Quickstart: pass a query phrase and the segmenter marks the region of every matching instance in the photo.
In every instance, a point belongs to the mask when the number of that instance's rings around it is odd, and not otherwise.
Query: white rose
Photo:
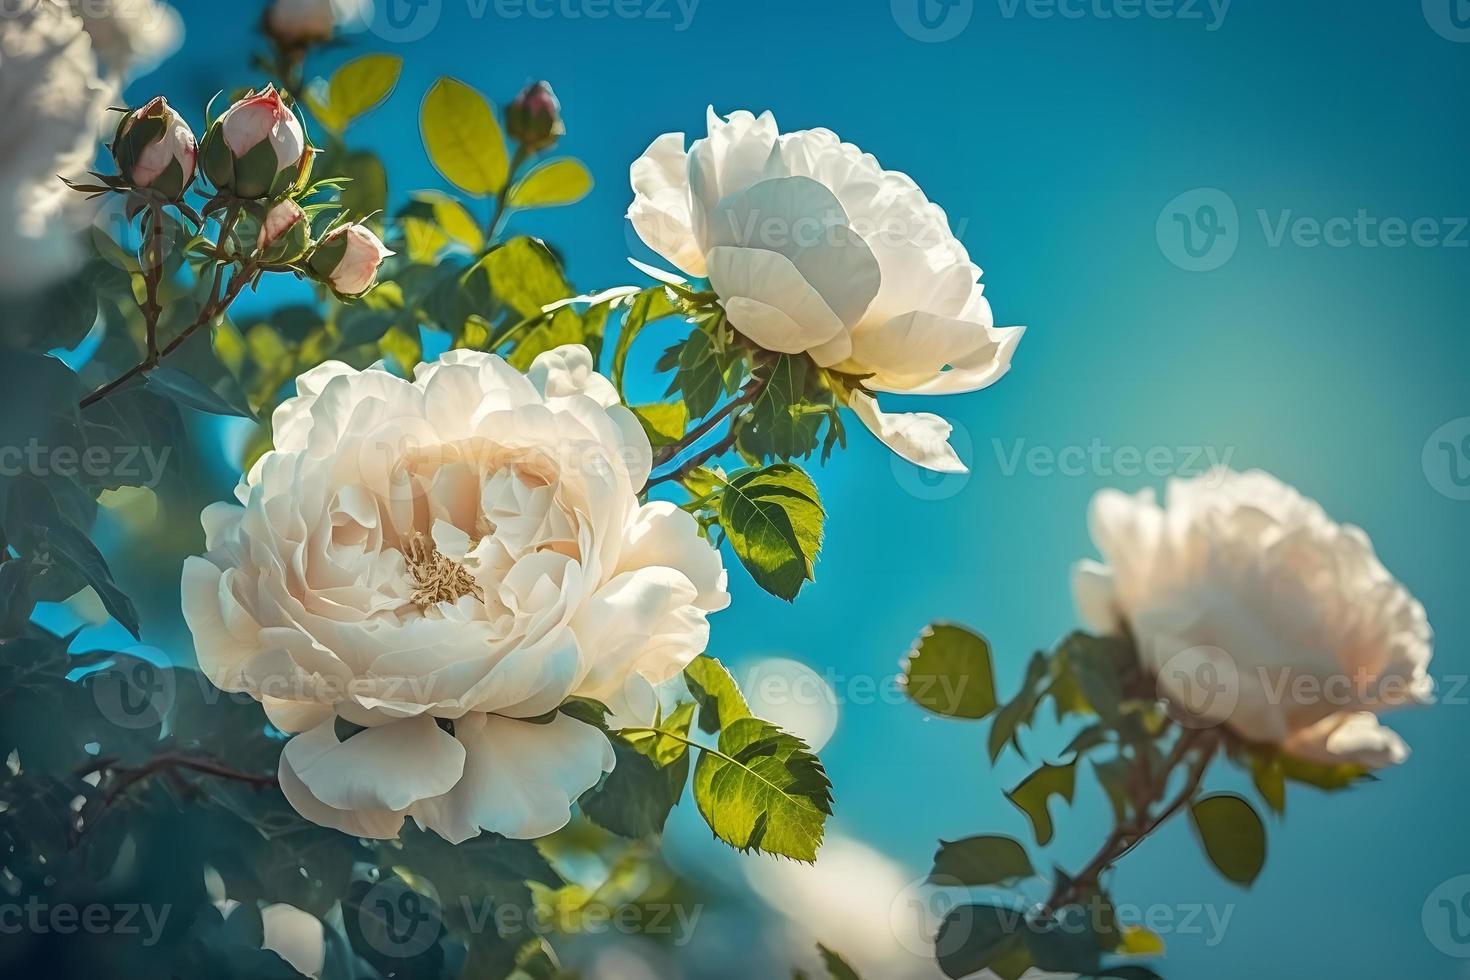
[[[657,706],[656,686],[678,674],[707,645],[707,614],[728,604],[723,563],[687,513],[665,502],[638,503],[652,463],[648,438],[581,347],[569,346],[538,356],[527,378],[495,355],[460,350],[418,369],[414,381],[330,361],[298,378],[297,393],[273,417],[276,448],[255,465],[236,491],[242,506],[212,504],[203,515],[208,555],[185,561],[181,600],[204,673],[219,687],[256,696],[277,728],[296,734],[283,750],[279,776],[288,799],[307,819],[354,835],[391,839],[407,815],[455,843],[487,830],[518,838],[540,837],[566,825],[571,804],[613,766],[611,747],[599,729],[553,711],[572,695],[606,702],[624,720],[649,723]],[[343,740],[337,724],[364,727]]]
[[[946,216],[905,174],[883,170],[872,156],[823,129],[780,134],[772,114],[732,113],[727,122],[709,110],[708,135],[685,150],[683,133],[661,135],[631,168],[635,199],[627,215],[645,243],[691,276],[708,277],[734,327],[763,349],[792,354],[807,352],[820,366],[871,376],[865,384],[874,391],[937,395],[974,391],[996,382],[1008,369],[1023,328],[996,328],[976,267],[949,228]],[[909,461],[939,471],[964,471],[948,442],[950,424],[930,413],[884,415],[870,395],[857,393],[852,406],[866,425],[887,445]]]
[[[1089,519],[1091,535],[1106,564],[1082,561],[1074,572],[1074,593],[1084,621],[1097,632],[1128,631],[1134,636],[1144,668],[1157,675],[1159,689],[1176,708],[1207,723],[1223,723],[1247,740],[1279,746],[1287,753],[1319,764],[1349,763],[1376,769],[1402,761],[1409,752],[1401,738],[1378,722],[1377,713],[1400,704],[1429,702],[1434,688],[1427,672],[1433,636],[1423,607],[1384,569],[1362,529],[1333,522],[1318,505],[1266,473],[1217,470],[1195,479],[1169,482],[1165,507],[1158,507],[1151,489],[1133,496],[1107,489],[1094,498]]]

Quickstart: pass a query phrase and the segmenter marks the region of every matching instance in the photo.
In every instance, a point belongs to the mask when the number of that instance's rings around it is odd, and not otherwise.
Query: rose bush
[[[1378,723],[1377,712],[1400,705],[1429,702],[1434,688],[1428,673],[1433,638],[1423,606],[1383,567],[1363,530],[1333,522],[1319,505],[1267,473],[1218,471],[1190,480],[1171,480],[1162,508],[1150,489],[1132,496],[1111,489],[1097,495],[1090,510],[1090,531],[1104,562],[1082,561],[1074,572],[1074,590],[1079,611],[1090,629],[1132,634],[1142,663],[1174,706],[1207,722],[1223,723],[1248,741],[1279,746],[1290,755],[1323,764],[1347,763],[1374,769],[1403,761],[1409,750],[1395,733]]]
[[[951,425],[930,413],[883,414],[871,392],[941,395],[974,391],[991,385],[1006,373],[1024,328],[996,328],[976,267],[940,209],[904,173],[883,170],[875,159],[824,128],[781,134],[771,113],[734,112],[725,120],[709,110],[708,134],[686,149],[683,133],[660,135],[630,170],[635,199],[627,214],[644,243],[689,275],[708,278],[735,329],[763,349],[788,354],[808,353],[819,366],[867,378],[849,402],[865,425],[890,448],[912,462],[941,472],[965,469],[947,441]]]
[[[240,505],[214,504],[203,515],[209,553],[184,564],[183,605],[204,673],[220,688],[257,697],[276,726],[295,735],[282,752],[279,779],[290,803],[312,821],[369,838],[393,837],[407,815],[456,843],[488,830],[512,837],[540,837],[566,824],[571,803],[613,767],[612,748],[601,730],[555,710],[573,695],[605,702],[620,718],[649,724],[657,711],[656,685],[677,674],[706,647],[709,615],[728,603],[723,565],[690,516],[670,504],[637,500],[652,465],[648,438],[581,346],[544,352],[523,376],[495,355],[459,350],[418,369],[413,380],[329,362],[305,374],[274,416],[275,448],[258,461],[238,487]]]

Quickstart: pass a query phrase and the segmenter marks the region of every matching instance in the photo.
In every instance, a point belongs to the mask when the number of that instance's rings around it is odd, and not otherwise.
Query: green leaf
[[[1245,799],[1235,794],[1216,794],[1204,798],[1190,805],[1191,821],[1212,864],[1230,881],[1249,887],[1260,874],[1266,860],[1266,833],[1264,825],[1255,811]]]
[[[1041,682],[1048,675],[1048,662],[1045,656],[1038,651],[1028,664],[1027,673],[1020,692],[998,712],[988,737],[988,751],[993,764],[1007,744],[1012,744],[1019,750],[1017,735],[1019,728],[1030,722],[1042,696]]]
[[[107,612],[130,632],[136,638],[140,638],[140,629],[137,612],[131,601],[114,583],[112,575],[103,556],[83,533],[63,518],[57,523],[44,529],[45,549],[51,559],[68,567],[97,592]]]
[[[1128,759],[1121,757],[1101,762],[1093,760],[1092,764],[1096,776],[1111,804],[1116,820],[1120,823],[1125,820],[1132,803],[1129,784],[1133,774],[1133,768]]]
[[[743,471],[726,481],[720,497],[720,522],[741,562],[763,589],[788,601],[793,601],[804,583],[814,578],[813,568],[821,545],[825,515],[814,483],[801,469],[787,462],[763,468]]]
[[[861,980],[856,972],[840,955],[824,945],[818,943],[818,950],[828,974],[829,980]]]
[[[543,242],[525,236],[515,238],[494,249],[466,273],[466,279],[485,285],[495,300],[510,309],[519,318],[539,317],[544,307],[574,294],[557,260]],[[569,315],[576,317],[569,309],[564,308]]]
[[[937,962],[945,976],[958,980],[989,969],[1001,977],[1013,980],[1023,974],[1032,964],[1024,942],[1025,919],[1021,911],[994,905],[963,905],[951,910],[940,925],[935,941]]]
[[[824,417],[821,413],[804,410],[809,369],[807,359],[784,354],[756,370],[755,377],[763,383],[763,388],[751,404],[739,432],[739,447],[744,453],[762,460],[775,458],[788,459],[807,456],[817,447],[817,437]]]
[[[1119,943],[1116,951],[1121,954],[1131,956],[1150,956],[1163,955],[1166,951],[1164,940],[1151,930],[1137,925],[1123,926]]]
[[[435,222],[445,235],[466,248],[469,252],[477,254],[485,247],[484,236],[479,225],[464,205],[453,197],[438,191],[420,191],[413,196],[415,200],[429,205]]]
[[[149,372],[147,378],[148,387],[181,405],[214,415],[255,418],[243,392],[229,375],[223,375],[214,388],[190,375],[167,366],[159,366]]]
[[[572,204],[586,196],[593,187],[593,177],[580,160],[565,158],[545,162],[535,168],[513,186],[508,197],[509,204],[518,208],[552,207]]]
[[[672,349],[675,353],[674,374],[668,394],[679,393],[687,405],[691,418],[702,418],[713,409],[723,395],[733,391],[731,379],[738,385],[738,378],[732,370],[738,362],[738,356],[731,350],[721,351],[714,337],[703,327],[692,332],[688,338]]]
[[[627,360],[631,347],[639,332],[649,323],[672,315],[678,311],[665,286],[660,285],[643,290],[634,296],[623,322],[615,348],[611,370],[611,380],[621,394],[623,390],[623,379]]]
[[[719,737],[718,752],[703,751],[695,771],[695,798],[700,812],[717,837],[739,850],[756,850],[813,863],[822,840],[826,818],[831,812],[831,785],[822,766],[803,741],[757,718],[743,718],[724,726]]]
[[[1054,835],[1054,829],[1048,806],[1051,797],[1059,796],[1069,803],[1073,797],[1075,786],[1075,761],[1062,765],[1045,764],[1006,795],[1011,802],[1025,813],[1032,823],[1037,843],[1044,846],[1050,843]]]
[[[1052,695],[1056,703],[1058,721],[1070,713],[1091,713],[1116,725],[1123,699],[1121,680],[1123,672],[1137,662],[1137,654],[1131,642],[1120,638],[1098,637],[1078,632],[1070,635],[1059,645],[1051,662],[1053,680]]]
[[[1035,871],[1023,846],[1012,838],[998,836],[976,836],[953,842],[940,842],[929,879],[932,884],[944,885],[983,886],[1001,884],[1007,885],[1034,875]]]
[[[403,64],[401,57],[383,54],[369,54],[344,64],[333,73],[327,88],[327,100],[325,105],[314,103],[313,109],[324,127],[338,135],[352,122],[386,100],[398,82]]]
[[[620,836],[640,838],[662,833],[669,814],[682,796],[689,770],[687,738],[695,706],[689,702],[682,705],[657,727],[659,732],[671,732],[671,736],[638,731],[626,736],[614,734],[611,738],[617,760],[614,768],[597,787],[582,796],[579,805],[590,820]]]
[[[688,410],[684,402],[673,402],[629,406],[637,417],[654,448],[675,444],[684,436],[689,419]]]
[[[1254,785],[1270,809],[1279,816],[1284,814],[1286,804],[1285,767],[1281,756],[1273,752],[1251,752],[1250,765]]]
[[[947,623],[934,623],[922,632],[904,664],[902,684],[909,698],[916,704],[938,715],[955,718],[982,719],[996,709],[991,647],[985,638],[961,626]]]
[[[446,179],[466,193],[476,196],[496,194],[504,188],[510,167],[504,140],[493,108],[483,96],[464,83],[446,76],[438,80],[425,96],[420,115],[421,134],[431,162]]]
[[[1030,956],[1036,967],[1044,971],[1060,973],[1087,974],[1097,970],[1103,950],[1102,938],[1096,930],[1098,925],[1092,913],[1092,908],[1073,905],[1057,910],[1053,916],[1039,918],[1029,923],[1024,938]]]
[[[1335,791],[1347,788],[1359,782],[1375,778],[1367,768],[1354,764],[1320,764],[1283,754],[1279,757],[1285,779],[1328,791]]]
[[[702,654],[687,666],[684,673],[686,683],[699,706],[699,724],[702,731],[712,734],[740,719],[751,717],[749,706],[730,673],[718,659]]]

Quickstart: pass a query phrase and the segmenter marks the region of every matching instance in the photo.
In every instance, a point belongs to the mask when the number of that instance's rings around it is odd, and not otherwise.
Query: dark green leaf
[[[801,470],[792,464],[776,464],[765,468],[740,472],[725,483],[720,498],[720,522],[741,562],[763,589],[788,601],[793,601],[804,583],[814,578],[813,567],[820,548],[825,516],[814,482]]]
[[[1026,814],[1032,823],[1037,843],[1045,847],[1055,834],[1048,806],[1050,799],[1054,796],[1059,796],[1070,803],[1075,789],[1075,761],[1062,765],[1045,764],[1006,795],[1009,800]]]
[[[936,714],[953,718],[982,719],[996,708],[991,649],[988,641],[976,633],[955,624],[935,623],[924,630],[904,663],[903,684],[908,697],[918,705]]]
[[[1244,798],[1233,794],[1216,794],[1199,800],[1190,806],[1191,821],[1211,862],[1228,880],[1244,886],[1250,886],[1262,871],[1266,857],[1266,830],[1258,815]]]
[[[211,414],[247,418],[255,417],[242,392],[232,379],[228,379],[228,385],[222,384],[218,390],[183,372],[167,366],[159,366],[148,373],[148,387],[170,398],[181,405]]]
[[[824,945],[818,944],[818,950],[828,974],[829,980],[861,980],[856,972],[840,955]]]
[[[824,417],[820,411],[810,411],[806,405],[809,367],[807,359],[781,354],[776,360],[757,369],[754,376],[764,384],[759,394],[751,403],[739,432],[739,449],[751,456],[762,460],[795,458],[809,455],[817,446],[819,433]]]
[[[1031,964],[1024,942],[1025,922],[1024,914],[1018,910],[992,905],[963,905],[952,910],[941,923],[935,940],[937,960],[942,971],[948,977],[958,980],[988,969],[1003,977],[1019,977]]]
[[[1019,729],[1030,722],[1042,696],[1041,681],[1047,677],[1048,663],[1044,654],[1036,653],[1028,664],[1027,672],[1020,692],[997,713],[988,737],[988,751],[993,764],[1008,743],[1019,749],[1017,734]]]
[[[1023,846],[1013,839],[999,836],[976,836],[953,842],[941,842],[935,856],[930,882],[941,885],[986,886],[1000,884],[1012,884],[1021,879],[1033,876],[1035,872]]]

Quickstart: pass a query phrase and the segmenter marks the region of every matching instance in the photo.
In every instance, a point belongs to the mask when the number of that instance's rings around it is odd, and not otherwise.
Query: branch
[[[738,397],[727,403],[675,443],[660,449],[653,460],[655,466],[668,462],[695,444],[732,416],[736,409],[755,400],[765,387],[765,381],[753,377],[744,387]],[[733,423],[728,433],[721,440],[690,458],[673,470],[652,478],[645,484],[645,490],[661,483],[682,478],[695,468],[732,448],[736,440]]]
[[[155,775],[163,774],[177,785],[188,787],[180,772],[186,771],[244,783],[259,789],[276,788],[279,784],[276,776],[249,772],[232,768],[207,757],[172,753],[157,756],[138,768],[112,766],[112,760],[98,760],[83,768],[77,775],[105,771],[116,778],[116,782],[109,782],[106,794],[93,812],[89,814],[88,826],[95,824],[100,816],[113,806],[120,797],[137,784]],[[80,835],[81,831],[74,831],[74,842]]]
[[[1129,853],[1189,803],[1198,790],[1209,762],[1213,759],[1218,742],[1216,733],[1203,730],[1188,730],[1177,740],[1164,764],[1156,782],[1144,787],[1140,799],[1135,801],[1135,813],[1132,820],[1121,823],[1114,829],[1093,859],[1070,881],[1058,884],[1044,904],[1046,910],[1055,911],[1096,887],[1102,874]],[[1179,793],[1155,816],[1149,816],[1149,810],[1166,794],[1170,777],[1190,751],[1199,749]]]

